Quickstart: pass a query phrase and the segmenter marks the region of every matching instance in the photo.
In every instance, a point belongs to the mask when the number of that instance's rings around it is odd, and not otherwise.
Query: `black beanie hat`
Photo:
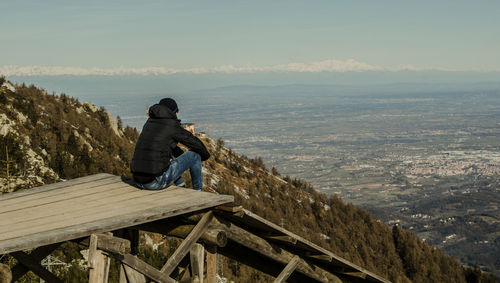
[[[177,103],[176,103],[174,99],[170,98],[163,98],[159,103],[160,105],[164,105],[168,107],[172,112],[177,113],[178,111]]]

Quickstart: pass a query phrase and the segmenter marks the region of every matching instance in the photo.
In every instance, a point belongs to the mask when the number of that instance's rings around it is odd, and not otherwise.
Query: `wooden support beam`
[[[132,249],[131,248],[131,243],[129,240],[113,236],[109,234],[94,234],[97,238],[97,249],[103,250],[109,252],[125,254],[127,253],[131,253]],[[89,246],[89,241],[90,237],[89,237],[78,243],[84,246]]]
[[[207,275],[206,278],[207,283],[216,283],[217,265],[217,246],[207,246],[206,249]]]
[[[366,274],[362,272],[342,272],[342,274],[355,277],[362,279],[366,279],[367,278],[367,274]]]
[[[227,236],[225,231],[218,229],[209,229],[199,238],[205,243],[208,245],[222,247],[226,246],[227,242]]]
[[[294,256],[291,261],[287,264],[283,270],[279,275],[274,281],[273,283],[281,283],[286,281],[293,272],[297,266],[299,262],[300,258],[298,256]]]
[[[234,205],[234,203],[232,203],[228,204],[222,205],[215,207],[216,210],[233,213],[237,213],[243,211],[243,207],[242,206]]]
[[[30,257],[33,258],[34,261],[39,262],[46,257],[61,245],[58,243],[56,244],[55,244],[39,247],[34,250],[30,253]],[[17,263],[12,269],[12,282],[14,282],[21,278],[24,274],[25,274],[30,270],[26,266],[21,263]]]
[[[110,253],[110,255],[128,266],[150,278],[155,281],[161,283],[175,283],[176,281],[145,262],[134,256],[130,254],[123,254],[125,255],[120,254]]]
[[[24,265],[27,267],[41,278],[48,282],[53,283],[51,282],[58,283],[63,283],[63,281],[58,278],[53,274],[42,266],[38,260],[32,257],[24,252],[20,251],[16,252],[10,254]]]
[[[104,251],[123,254],[130,253],[132,252],[131,243],[129,240],[124,239],[105,234],[96,234],[97,238],[97,248]]]
[[[206,230],[208,226],[213,218],[213,213],[209,210],[202,218],[194,228],[179,246],[173,254],[168,260],[166,264],[162,267],[161,272],[168,276],[172,273],[175,268],[184,257],[187,253],[191,247],[201,236]]]
[[[144,275],[133,269],[127,265],[125,264],[120,264],[120,272],[119,283],[146,283],[146,279]]]
[[[218,228],[225,229],[229,240],[231,240],[252,250],[262,255],[282,264],[288,264],[295,255],[279,247],[274,245],[263,239],[241,228],[230,222],[228,222],[222,219],[217,218],[213,220],[220,225],[213,224]],[[297,271],[311,278],[320,282],[342,282],[339,277],[312,263],[304,261],[303,259],[299,259],[299,263],[297,267]]]
[[[206,210],[202,211],[196,211],[189,214],[181,215],[178,219],[185,223],[198,223],[202,218],[208,211],[209,210]]]
[[[313,259],[321,260],[322,261],[331,262],[333,259],[333,257],[326,254],[321,254],[306,252],[302,252],[301,256],[306,257]]]
[[[275,235],[270,234],[266,235],[263,235],[264,238],[278,242],[282,242],[282,243],[294,245],[297,243],[297,239],[293,237],[286,235]]]
[[[203,283],[204,275],[204,249],[203,245],[196,243],[191,247],[189,254],[190,253],[191,272],[192,276],[192,282],[195,283]]]
[[[171,236],[181,238],[186,238],[189,234],[194,229],[195,225],[169,221],[167,219],[137,226],[134,228],[144,231],[159,233],[167,236]],[[227,236],[224,230],[207,228],[207,230],[200,236],[199,241],[200,241],[208,245],[216,245],[223,248],[227,243]]]
[[[227,243],[227,236],[223,230],[217,229],[208,229],[199,237],[200,241],[209,245],[216,245],[223,248]],[[155,228],[146,230],[149,231],[153,230],[157,232],[167,236],[171,236],[181,238],[186,238],[194,229],[195,225],[179,225],[181,226],[171,227],[165,228],[160,226]]]
[[[110,264],[110,258],[101,250],[97,249],[99,240],[99,236],[95,234],[90,235],[89,253],[88,257],[89,275],[89,283],[107,283],[108,279]],[[101,234],[100,236],[106,236]]]

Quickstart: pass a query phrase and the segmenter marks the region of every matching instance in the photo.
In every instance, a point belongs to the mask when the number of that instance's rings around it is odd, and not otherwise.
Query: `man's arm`
[[[197,152],[200,156],[202,161],[203,161],[207,160],[210,156],[210,154],[203,143],[198,138],[193,135],[188,131],[182,128],[179,129],[174,137],[176,141],[181,143],[186,146],[192,151]]]

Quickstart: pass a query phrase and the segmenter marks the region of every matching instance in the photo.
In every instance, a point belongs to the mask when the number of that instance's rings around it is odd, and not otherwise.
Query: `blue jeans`
[[[165,188],[169,186],[175,182],[176,185],[183,185],[184,181],[180,177],[186,170],[190,169],[191,179],[192,179],[193,189],[199,191],[202,189],[202,173],[201,158],[199,154],[192,151],[188,151],[176,158],[172,157],[171,163],[168,169],[161,175],[155,178],[155,179],[152,183],[144,184],[136,184],[141,188],[149,190],[160,190]]]

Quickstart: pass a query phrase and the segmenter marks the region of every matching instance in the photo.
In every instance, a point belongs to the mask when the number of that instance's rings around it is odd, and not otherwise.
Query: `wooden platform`
[[[24,250],[88,236],[94,233],[105,232],[141,224],[191,212],[213,207],[234,201],[232,196],[200,192],[184,188],[172,187],[159,191],[153,191],[141,190],[126,183],[119,177],[107,174],[97,174],[64,182],[47,185],[33,189],[1,195],[0,200],[0,255],[17,251]]]
[[[161,191],[141,190],[123,181],[120,177],[107,174],[99,174],[22,191],[0,195],[0,254],[10,254],[19,262],[11,270],[13,281],[17,280],[30,270],[48,282],[62,283],[62,280],[41,265],[41,261],[65,241],[78,239],[79,247],[88,248],[89,283],[108,282],[110,258],[115,258],[120,264],[120,283],[144,283],[147,277],[156,282],[169,283],[188,280],[204,281],[204,263],[206,262],[206,283],[216,283],[218,253],[273,276],[276,283],[295,282],[390,282],[385,279],[330,252],[307,240],[239,206],[234,206],[232,196],[201,192],[173,186]],[[161,268],[149,264],[137,257],[140,231],[159,233],[167,237],[184,239]],[[191,272],[186,272],[186,257],[189,253]],[[34,249],[30,254],[22,250]]]

